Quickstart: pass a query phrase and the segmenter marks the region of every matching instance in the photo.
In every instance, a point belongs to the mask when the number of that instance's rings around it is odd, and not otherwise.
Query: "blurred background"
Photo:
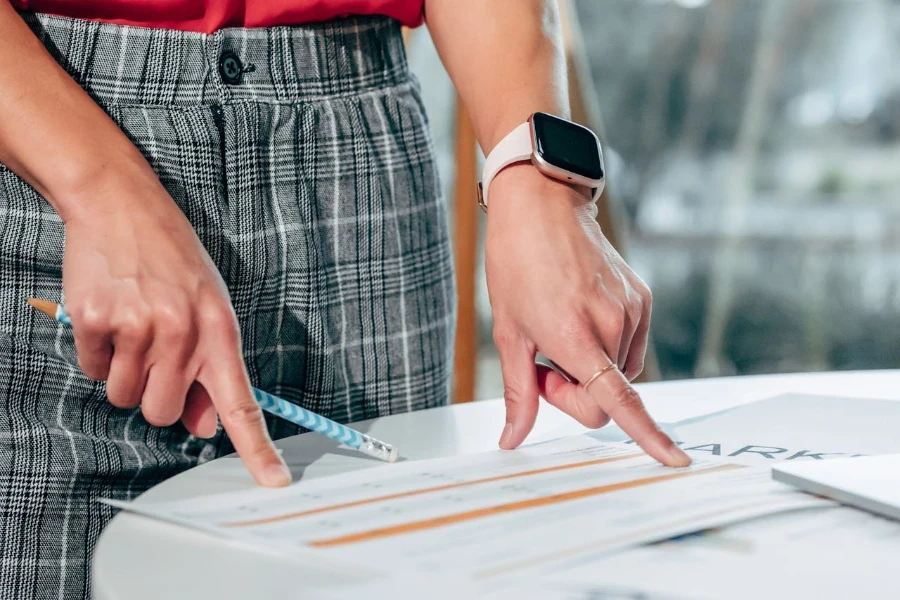
[[[653,355],[646,379],[670,379],[742,374],[900,367],[900,42],[900,0],[575,0],[563,2],[567,39],[590,124],[601,131],[609,180],[606,207],[615,224],[618,248],[654,291]],[[465,210],[459,180],[469,142],[457,110],[453,89],[423,28],[410,37],[410,61],[420,78],[430,113],[443,184],[452,211]],[[461,294],[473,296],[472,328],[463,323],[463,334],[472,338],[456,362],[472,366],[472,381],[457,386],[457,401],[502,396],[499,365],[491,338],[491,321],[483,270],[483,217],[477,212],[455,217],[457,244],[474,244],[473,286],[462,280]],[[475,231],[460,236],[467,222]]]

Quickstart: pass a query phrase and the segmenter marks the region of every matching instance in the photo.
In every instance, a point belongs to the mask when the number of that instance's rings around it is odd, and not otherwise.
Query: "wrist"
[[[500,211],[504,205],[514,205],[527,200],[571,209],[593,202],[591,189],[585,186],[565,182],[546,176],[532,164],[528,162],[520,162],[508,166],[497,173],[491,184],[491,212],[496,205]]]
[[[155,173],[138,150],[130,145],[115,155],[108,153],[78,162],[58,171],[51,180],[45,184],[45,196],[65,223],[81,220],[93,220],[115,212],[135,210],[135,208],[152,206],[154,197],[158,196],[156,188],[164,191]]]

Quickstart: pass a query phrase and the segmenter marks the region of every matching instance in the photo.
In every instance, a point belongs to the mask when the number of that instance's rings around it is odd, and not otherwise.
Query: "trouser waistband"
[[[177,106],[205,105],[241,101],[283,102],[314,101],[341,95],[357,94],[408,82],[409,75],[400,23],[387,17],[367,16],[294,27],[252,28],[229,28],[210,34],[119,25],[36,13],[22,13],[23,17],[51,53],[90,94],[102,103]]]

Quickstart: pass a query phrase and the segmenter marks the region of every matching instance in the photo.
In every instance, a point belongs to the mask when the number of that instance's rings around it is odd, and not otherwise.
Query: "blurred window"
[[[665,378],[815,370],[900,368],[900,1],[885,0],[578,0],[576,4],[606,129],[610,183],[630,218],[629,260],[654,290],[653,336],[662,373]]]

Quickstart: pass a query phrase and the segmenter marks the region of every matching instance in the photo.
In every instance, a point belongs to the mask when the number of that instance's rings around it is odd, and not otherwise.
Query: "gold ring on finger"
[[[615,363],[611,363],[601,369],[595,373],[587,380],[583,386],[584,389],[587,390],[589,386],[605,373],[618,367]]]

